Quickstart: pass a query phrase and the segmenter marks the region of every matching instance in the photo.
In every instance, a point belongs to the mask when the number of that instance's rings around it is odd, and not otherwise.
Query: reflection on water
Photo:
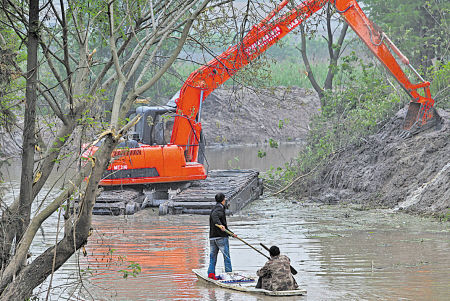
[[[277,244],[283,252],[291,258],[292,264],[299,272],[295,279],[308,290],[308,296],[282,299],[287,300],[446,300],[450,292],[449,282],[450,255],[448,251],[450,246],[448,225],[425,219],[381,211],[362,212],[346,208],[322,207],[307,207],[278,200],[263,199],[255,202],[239,214],[229,218],[230,228],[247,241],[257,247],[261,241],[267,245]],[[272,300],[272,298],[229,291],[197,280],[191,270],[195,268],[208,268],[208,216],[157,216],[148,209],[130,217],[94,217],[96,231],[87,246],[88,256],[81,259],[81,266],[93,268],[94,272],[88,283],[94,299],[119,300]],[[230,243],[233,269],[252,273],[264,264],[265,258],[237,240],[231,238]],[[123,279],[123,271],[133,262],[139,263],[142,269],[139,275]],[[224,270],[223,262],[219,254],[217,273]],[[103,288],[110,292],[106,297]]]
[[[177,296],[187,299],[197,297],[196,292],[189,289],[190,283],[193,279],[193,275],[188,275],[191,281],[186,281],[186,272],[198,266],[202,263],[204,256],[203,228],[197,217],[188,217],[170,216],[162,219],[152,214],[147,210],[133,216],[125,218],[96,217],[94,224],[97,230],[96,234],[90,239],[87,247],[88,255],[84,260],[84,264],[95,268],[95,274],[90,280],[95,284],[102,286],[119,297],[127,298],[161,300],[171,296]],[[139,264],[141,271],[136,278],[131,275],[124,281],[124,273],[132,271],[130,267],[134,263]]]

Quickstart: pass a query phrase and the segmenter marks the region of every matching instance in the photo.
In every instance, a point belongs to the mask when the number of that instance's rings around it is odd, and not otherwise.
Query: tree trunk
[[[3,269],[11,256],[11,252],[12,242],[15,238],[17,244],[19,242],[30,221],[31,207],[33,199],[32,189],[33,181],[35,142],[35,129],[37,88],[37,61],[38,39],[39,13],[39,1],[35,0],[30,0],[28,25],[27,57],[26,92],[22,152],[22,161],[20,189],[18,203],[11,206],[5,211],[2,217],[2,232],[0,235],[0,268]]]
[[[19,200],[19,208],[18,224],[16,236],[16,242],[19,242],[24,232],[30,221],[31,205],[33,200],[32,191],[34,164],[35,142],[35,123],[36,115],[37,83],[37,60],[38,40],[39,4],[39,0],[30,0],[28,37],[27,46],[27,75],[26,92],[25,115],[23,135],[22,158],[21,178]]]
[[[306,51],[306,35],[303,24],[300,24],[301,36],[301,49],[300,49],[303,61],[305,65],[307,76],[310,82],[314,89],[318,94],[321,104],[322,108],[325,104],[324,101],[324,94],[323,90],[319,85],[316,80],[313,72],[310,65],[308,57]]]
[[[41,284],[52,272],[53,268],[53,260],[56,247],[56,254],[54,271],[58,270],[80,247],[87,243],[87,241],[92,221],[92,209],[94,205],[98,189],[98,184],[102,176],[103,172],[109,164],[110,160],[110,154],[117,144],[111,135],[106,137],[101,149],[95,154],[95,165],[93,169],[86,188],[84,197],[80,201],[77,212],[73,215],[75,219],[73,227],[66,228],[65,235],[57,245],[49,248],[19,272],[11,283],[7,279],[3,279],[0,283],[0,291],[4,289],[0,296],[0,300],[25,300],[31,297],[34,288]],[[66,221],[66,225],[71,224],[70,221]]]
[[[331,20],[332,14],[331,9],[331,5],[328,5],[327,10],[327,31],[328,39],[327,37],[328,47],[329,57],[330,57],[327,76],[324,83],[323,88],[318,84],[311,67],[309,61],[306,50],[306,35],[303,24],[300,24],[301,38],[301,48],[300,50],[307,74],[309,80],[314,89],[318,94],[320,101],[322,107],[326,106],[325,90],[332,90],[333,86],[333,79],[336,72],[337,62],[341,54],[341,50],[346,33],[348,28],[348,24],[344,23],[339,36],[338,41],[336,45],[334,45],[333,41],[333,34],[331,26]]]

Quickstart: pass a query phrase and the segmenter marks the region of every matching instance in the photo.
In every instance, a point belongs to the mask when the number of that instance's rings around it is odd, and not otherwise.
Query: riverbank
[[[405,139],[400,137],[400,133],[407,108],[400,111],[375,134],[368,137],[361,138],[360,143],[347,147],[334,155],[322,170],[318,176],[305,182],[297,187],[296,195],[301,199],[308,199],[325,203],[356,203],[369,208],[388,208],[409,213],[431,215],[446,219],[450,219],[449,209],[450,205],[450,113],[442,110],[438,110],[441,119],[437,127],[431,128]]]
[[[359,144],[352,145],[336,153],[319,175],[301,183],[295,183],[293,195],[302,202],[309,201],[327,203],[353,203],[372,208],[388,208],[415,214],[431,215],[450,220],[450,113],[440,110],[441,121],[439,129],[430,129],[406,139],[399,137],[407,108],[400,111],[375,134],[361,139]],[[208,148],[218,149],[216,158],[221,158],[220,149],[225,147],[257,145],[257,149],[246,160],[273,160],[269,157],[258,156],[259,146],[275,145],[281,143],[294,143],[299,146],[304,142],[308,132],[308,125],[313,115],[319,112],[319,100],[315,93],[307,89],[278,87],[272,90],[223,87],[214,91],[204,103],[202,115],[202,124]],[[0,134],[0,148],[5,157],[20,157],[21,133],[17,132]],[[242,158],[236,155],[221,162],[220,168],[242,168]],[[288,162],[293,156],[274,155],[278,156],[275,168],[284,166],[280,161]],[[73,142],[72,147],[80,143]]]

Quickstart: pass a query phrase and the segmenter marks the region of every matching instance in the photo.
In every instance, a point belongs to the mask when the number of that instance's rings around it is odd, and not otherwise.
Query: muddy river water
[[[270,245],[277,244],[283,253],[291,258],[292,264],[298,271],[297,282],[309,292],[306,297],[286,298],[282,300],[447,300],[450,293],[450,239],[448,226],[435,221],[379,210],[361,211],[350,208],[315,206],[307,206],[277,199],[263,199],[257,201],[238,214],[229,218],[230,228],[249,243],[257,246],[261,242]],[[96,300],[273,300],[269,297],[254,296],[226,290],[197,281],[191,270],[197,268],[206,268],[208,263],[208,216],[155,216],[149,209],[128,217],[94,217],[95,232],[86,248],[87,256],[79,258],[81,269],[92,268],[92,274],[83,282]],[[230,244],[233,269],[252,273],[264,264],[265,258],[238,240],[231,239]],[[124,279],[122,270],[132,271],[131,263],[139,263],[141,272],[135,278],[131,275]],[[220,254],[216,272],[223,271],[222,258]],[[62,274],[74,272],[76,265],[65,269]]]
[[[308,291],[306,296],[280,298],[287,300],[450,300],[450,224],[431,219],[395,213],[385,209],[362,210],[357,206],[325,206],[272,198],[264,196],[235,215],[228,217],[229,227],[244,240],[258,247],[260,242],[279,246],[282,252],[291,258],[291,265],[297,269],[296,281]],[[208,216],[158,216],[154,210],[146,209],[132,216],[94,216],[93,221],[94,232],[86,246],[86,257],[81,252],[69,260],[56,274],[52,284],[55,288],[49,300],[259,300],[273,300],[274,298],[234,292],[197,281],[191,269],[207,269],[209,255],[208,234]],[[251,274],[264,264],[265,258],[235,238],[230,240],[230,245],[233,268]],[[57,216],[53,216],[42,228],[33,245],[34,256],[55,242]],[[47,283],[35,290],[41,297],[45,296]],[[219,253],[217,273],[224,271],[222,257]],[[243,164],[246,160],[238,160]],[[229,158],[236,157],[234,153]]]

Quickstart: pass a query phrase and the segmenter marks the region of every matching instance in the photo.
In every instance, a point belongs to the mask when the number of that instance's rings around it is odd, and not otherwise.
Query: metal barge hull
[[[93,214],[102,215],[131,215],[142,209],[149,207],[158,207],[160,215],[175,214],[209,214],[212,207],[215,203],[215,198],[216,193],[221,192],[225,194],[229,207],[226,214],[232,214],[237,212],[253,201],[259,198],[263,191],[263,181],[259,176],[259,172],[252,170],[213,170],[208,173],[208,177],[204,180],[137,187],[133,189],[128,188],[120,189],[106,189],[98,196],[93,210]]]

